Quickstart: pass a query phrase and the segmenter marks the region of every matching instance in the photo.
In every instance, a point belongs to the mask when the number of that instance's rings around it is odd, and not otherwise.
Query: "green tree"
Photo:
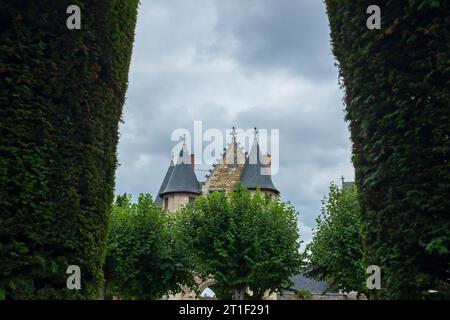
[[[392,299],[417,299],[426,298],[430,289],[440,291],[437,296],[450,295],[450,173],[450,107],[450,32],[449,23],[450,2],[443,0],[421,0],[407,1],[387,0],[379,3],[381,11],[381,30],[369,30],[366,25],[369,16],[366,12],[371,2],[364,0],[326,0],[334,54],[339,62],[341,84],[345,89],[346,112],[350,125],[353,148],[353,159],[362,212],[362,231],[366,265],[378,265],[381,269],[381,290],[371,290],[373,297]]]
[[[194,205],[185,207],[178,213],[185,238],[185,242],[189,243],[195,264],[195,272],[204,279],[211,277],[218,282],[213,288],[218,298],[231,298],[235,293],[243,297],[245,291],[248,287],[253,293],[253,298],[261,298],[266,291],[273,292],[288,288],[291,284],[289,278],[299,272],[302,260],[299,251],[300,242],[297,226],[297,214],[293,207],[278,200],[271,200],[258,190],[254,196],[240,183],[234,192],[228,195],[218,192],[198,197]]]
[[[188,253],[182,242],[178,241],[174,221],[174,217],[157,207],[149,194],[140,194],[137,203],[132,203],[131,195],[117,196],[112,213],[112,222],[105,265],[106,291],[106,295],[118,295],[127,299],[159,299],[165,294],[179,292],[182,285],[190,285],[192,281],[192,268]]]
[[[108,222],[113,199],[119,122],[125,98],[138,4],[138,0],[120,1],[105,0],[41,1],[0,1],[0,296],[9,299],[31,299],[98,298],[103,280],[102,267],[104,263]],[[69,265],[78,265],[81,270],[81,290],[66,290],[67,270]],[[66,25],[68,6],[73,4],[81,8],[81,30],[69,30]]]
[[[321,213],[316,220],[317,224],[312,242],[306,248],[308,264],[308,275],[320,280],[327,281],[334,289],[343,290],[344,292],[357,291],[361,293],[366,292],[366,280],[365,269],[363,265],[363,252],[360,219],[360,208],[358,202],[358,197],[356,187],[348,188],[339,188],[336,184],[331,183],[328,195],[323,198]]]

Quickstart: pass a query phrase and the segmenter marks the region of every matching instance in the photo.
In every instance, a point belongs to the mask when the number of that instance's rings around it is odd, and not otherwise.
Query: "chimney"
[[[191,154],[191,163],[194,170],[195,170],[195,154]]]

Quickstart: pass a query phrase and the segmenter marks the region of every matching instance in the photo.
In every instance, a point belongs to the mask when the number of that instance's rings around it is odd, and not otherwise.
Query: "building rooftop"
[[[155,204],[159,206],[161,206],[162,202],[162,198],[161,195],[164,191],[166,187],[173,172],[174,166],[173,159],[172,159],[165,175],[163,181],[155,199]]]
[[[329,289],[329,286],[327,282],[323,281],[318,281],[314,279],[310,278],[307,277],[302,274],[301,274],[294,276],[290,279],[293,283],[293,289],[296,290],[307,289],[310,293],[315,294],[322,294]],[[287,295],[285,294],[289,295],[295,293],[291,291],[286,291],[282,294]]]
[[[188,193],[201,194],[201,185],[198,181],[192,164],[191,162],[191,158],[187,149],[185,141],[185,137],[183,137],[183,145],[180,151],[179,156],[177,162],[173,167],[172,171],[164,189],[159,194],[160,199],[164,194],[171,193]]]
[[[174,165],[173,171],[167,185],[164,190],[160,195],[163,195],[169,193],[178,193],[183,192],[190,193],[201,194],[201,186],[197,179],[193,168],[191,164],[182,163]]]
[[[274,192],[279,193],[279,192],[274,185],[271,178],[270,169],[269,165],[263,162],[257,138],[257,132],[255,127],[255,135],[252,147],[246,161],[241,175],[240,180],[247,188],[251,189],[255,189],[259,188],[262,190],[269,190]]]

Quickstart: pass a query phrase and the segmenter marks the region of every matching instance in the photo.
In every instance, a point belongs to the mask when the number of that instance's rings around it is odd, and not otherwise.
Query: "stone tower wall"
[[[175,211],[181,208],[189,203],[189,198],[191,197],[195,198],[197,195],[189,193],[171,193],[164,195],[162,202],[162,208],[166,209],[170,211]],[[166,208],[166,199],[168,199],[168,205]]]
[[[230,166],[224,163],[220,163],[214,170],[211,174],[206,184],[206,190],[210,192],[223,190],[227,192],[232,192],[236,184],[240,181],[240,177],[243,169],[243,165]]]

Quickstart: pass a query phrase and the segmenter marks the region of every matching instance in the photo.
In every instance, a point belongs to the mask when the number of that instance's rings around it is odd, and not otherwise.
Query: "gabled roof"
[[[248,189],[255,189],[259,188],[262,190],[269,190],[274,192],[279,193],[272,181],[270,173],[270,169],[267,164],[262,163],[262,157],[257,139],[256,138],[256,132],[253,144],[249,154],[247,158],[241,175],[240,180]]]
[[[161,198],[164,194],[171,193],[177,193],[184,192],[188,193],[201,194],[201,186],[197,179],[192,165],[190,156],[186,146],[185,142],[184,142],[177,161],[176,165],[174,166],[167,184],[164,189],[160,194]]]
[[[233,125],[231,134],[232,138],[231,142],[227,144],[227,146],[224,150],[224,152],[222,162],[230,166],[238,166],[236,165],[243,166],[245,163],[245,155],[236,138],[237,135],[235,127]]]

